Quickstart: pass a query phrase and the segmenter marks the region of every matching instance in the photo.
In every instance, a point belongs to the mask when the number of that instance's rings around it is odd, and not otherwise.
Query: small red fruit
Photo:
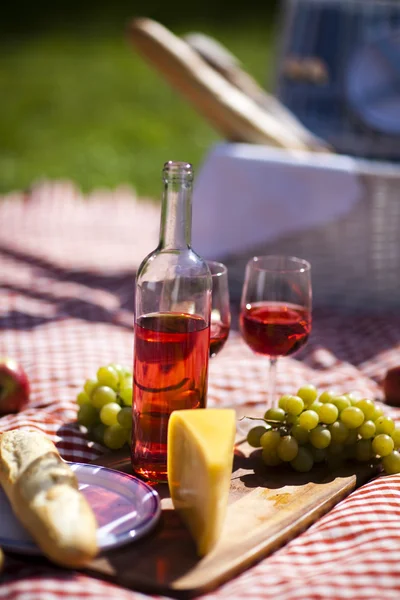
[[[396,366],[388,370],[383,381],[383,387],[385,398],[387,403],[393,406],[400,406],[400,366]]]
[[[9,358],[0,358],[0,415],[19,412],[28,404],[30,389],[28,377],[22,366],[16,360]]]

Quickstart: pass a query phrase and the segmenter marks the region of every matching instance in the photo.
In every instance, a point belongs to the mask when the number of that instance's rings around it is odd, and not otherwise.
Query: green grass
[[[25,188],[42,179],[70,179],[85,191],[101,187],[113,188],[121,184],[130,184],[143,196],[158,197],[160,192],[160,173],[163,163],[169,159],[190,161],[198,168],[212,144],[220,139],[218,135],[197,112],[170,87],[126,42],[121,28],[120,34],[113,31],[96,33],[82,29],[78,32],[52,31],[37,37],[3,42],[1,47],[0,70],[0,193]],[[202,28],[225,44],[260,82],[265,83],[271,66],[271,35],[263,25],[245,24],[216,29]],[[180,31],[190,31],[190,26]]]

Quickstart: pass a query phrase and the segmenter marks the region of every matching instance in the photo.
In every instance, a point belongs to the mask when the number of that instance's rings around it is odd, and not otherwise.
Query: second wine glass
[[[270,360],[269,387],[269,401],[271,406],[275,406],[276,396],[276,365],[278,357],[291,355],[305,345],[311,330],[311,265],[302,258],[283,256],[261,256],[252,258],[247,264],[241,302],[240,327],[243,338],[249,347],[256,352],[268,356]]]
[[[226,266],[220,262],[212,261],[206,261],[210,270],[212,278],[212,300],[210,330],[210,357],[215,357],[221,351],[227,340],[229,334],[231,321],[228,281],[228,271]]]

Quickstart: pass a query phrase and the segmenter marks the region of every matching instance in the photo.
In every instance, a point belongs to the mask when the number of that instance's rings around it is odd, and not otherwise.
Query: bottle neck
[[[192,205],[192,181],[184,178],[177,177],[173,177],[165,180],[162,202],[160,237],[160,242],[159,247],[163,249],[185,249],[191,246]]]

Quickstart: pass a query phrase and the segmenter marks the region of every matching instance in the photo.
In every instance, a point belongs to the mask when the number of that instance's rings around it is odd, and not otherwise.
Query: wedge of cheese
[[[234,452],[234,444],[236,428],[236,418],[235,411],[231,409],[192,409],[174,411],[169,419],[168,438],[168,480],[171,497],[174,507],[179,513],[194,539],[199,556],[207,554],[215,545],[220,535],[227,507]]]

